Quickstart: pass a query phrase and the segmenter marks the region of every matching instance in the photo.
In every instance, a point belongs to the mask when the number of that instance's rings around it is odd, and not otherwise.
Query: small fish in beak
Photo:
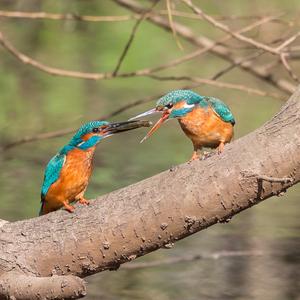
[[[141,141],[140,143],[144,142],[148,137],[149,137],[168,119],[171,112],[171,110],[166,108],[162,106],[158,106],[154,108],[138,115],[128,120],[133,120],[137,119],[141,117],[145,117],[145,116],[157,113],[162,113],[162,116],[155,124],[147,134]]]

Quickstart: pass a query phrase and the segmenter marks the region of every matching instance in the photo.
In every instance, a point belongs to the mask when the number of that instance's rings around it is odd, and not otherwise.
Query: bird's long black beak
[[[133,120],[131,121],[117,122],[113,123],[109,123],[102,131],[106,136],[114,134],[131,130],[136,129],[142,127],[149,127],[153,124],[149,121],[137,120]]]

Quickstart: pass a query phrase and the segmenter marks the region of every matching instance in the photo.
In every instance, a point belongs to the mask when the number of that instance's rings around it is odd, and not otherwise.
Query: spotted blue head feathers
[[[162,97],[157,101],[157,107],[160,106],[165,107],[171,104],[173,105],[179,102],[184,100],[188,104],[193,104],[198,103],[204,98],[191,90],[175,90],[168,93]]]

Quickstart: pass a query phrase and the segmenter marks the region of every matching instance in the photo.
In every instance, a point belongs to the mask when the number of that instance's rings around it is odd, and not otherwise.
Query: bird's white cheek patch
[[[189,104],[185,103],[183,107],[184,108],[192,108],[196,105],[192,104]]]

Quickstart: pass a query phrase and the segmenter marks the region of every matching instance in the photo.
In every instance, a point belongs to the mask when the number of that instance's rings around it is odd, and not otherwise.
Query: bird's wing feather
[[[66,156],[67,155],[58,153],[50,160],[46,168],[45,172],[44,179],[41,191],[41,200],[43,201],[51,185],[57,181],[59,177],[62,168],[66,160]]]
[[[233,124],[233,125],[235,124],[235,120],[232,113],[227,105],[220,100],[216,98],[210,97],[208,97],[204,100],[206,100],[217,115],[225,122],[229,122]]]

